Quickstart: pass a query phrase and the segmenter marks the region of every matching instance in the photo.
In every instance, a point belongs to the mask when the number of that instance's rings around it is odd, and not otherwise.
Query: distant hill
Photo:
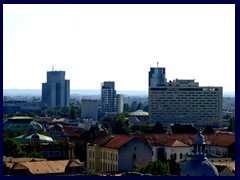
[[[42,93],[40,89],[3,89],[3,96],[41,96],[41,92]],[[70,94],[79,95],[99,95],[101,94],[101,90],[99,89],[100,90],[76,89],[71,89],[70,92]],[[122,94],[131,96],[138,95],[143,96],[148,94],[148,92],[146,91],[127,91],[121,90],[116,92],[119,94]]]

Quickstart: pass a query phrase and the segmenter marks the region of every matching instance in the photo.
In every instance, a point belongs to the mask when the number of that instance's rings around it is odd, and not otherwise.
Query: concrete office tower
[[[170,124],[199,124],[209,122],[207,121],[220,120],[222,117],[222,87],[200,87],[198,83],[188,79],[183,80],[175,79],[177,80],[167,82],[164,86],[149,86],[149,123],[154,124],[158,122],[162,124],[165,128]]]
[[[117,101],[116,103],[116,95],[115,86],[115,82],[109,81],[107,82],[103,82],[103,83],[101,87],[101,111],[103,114],[106,113],[115,113],[116,111],[117,106],[116,105]]]
[[[47,81],[46,83],[42,83],[42,103],[51,107],[60,106],[64,107],[65,106],[69,106],[70,104],[70,80],[65,80],[65,71],[56,71],[52,70],[47,72]]]
[[[119,114],[123,113],[124,99],[124,95],[122,94],[117,94],[117,113]]]
[[[81,105],[81,118],[84,119],[93,119],[94,121],[98,121],[98,101],[96,100],[83,99]]]

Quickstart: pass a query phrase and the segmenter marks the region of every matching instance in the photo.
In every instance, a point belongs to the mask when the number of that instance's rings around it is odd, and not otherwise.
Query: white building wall
[[[158,149],[163,148],[164,150],[164,152],[166,159],[170,159],[171,155],[176,153],[176,162],[178,162],[186,160],[186,156],[188,154],[189,156],[192,152],[192,147],[168,147],[164,146],[166,147],[160,146],[155,146],[153,147],[152,148],[152,159],[153,161],[158,159]],[[182,158],[180,158],[180,154],[182,154]]]
[[[224,156],[228,156],[228,148],[227,147],[215,146],[207,146],[206,151],[207,149],[207,154],[212,154]]]

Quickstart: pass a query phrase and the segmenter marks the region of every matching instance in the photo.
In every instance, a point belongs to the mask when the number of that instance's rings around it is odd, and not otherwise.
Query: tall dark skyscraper
[[[116,112],[117,104],[116,97],[115,82],[107,81],[109,82],[103,82],[101,89],[101,112],[104,113],[111,113]]]
[[[69,106],[70,104],[70,80],[65,80],[65,71],[48,71],[47,74],[47,81],[46,83],[42,83],[42,103],[51,107],[60,106],[64,107],[65,106]]]
[[[159,67],[155,68],[150,68],[149,75],[149,87],[164,86],[165,86],[166,81],[167,81],[165,77],[165,68]]]

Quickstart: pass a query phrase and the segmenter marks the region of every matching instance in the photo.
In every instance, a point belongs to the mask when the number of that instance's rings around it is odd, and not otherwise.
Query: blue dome
[[[205,147],[206,145],[204,137],[201,133],[200,130],[197,136],[193,145],[194,145],[194,154],[191,160],[185,163],[181,169],[181,171],[180,175],[183,176],[219,176],[217,168],[207,159],[205,152]]]
[[[216,167],[206,158],[202,161],[197,159],[193,159],[188,162],[185,164],[183,166],[181,170],[181,176],[218,176],[218,171]]]
[[[205,141],[204,137],[200,131],[199,132],[195,140],[194,145],[199,145],[206,144]]]

